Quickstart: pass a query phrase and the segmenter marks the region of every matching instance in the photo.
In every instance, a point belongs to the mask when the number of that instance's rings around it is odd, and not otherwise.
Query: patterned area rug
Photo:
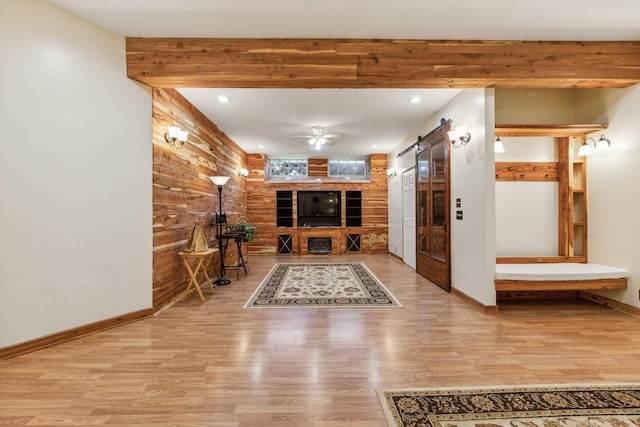
[[[263,281],[246,304],[244,308],[265,307],[358,307],[397,307],[401,306],[395,298],[363,263],[318,263],[316,264],[276,264]]]
[[[451,388],[400,390],[382,390],[378,392],[389,426],[416,427],[420,426],[469,427],[632,427],[640,427],[640,384],[615,385],[543,386],[455,389]]]

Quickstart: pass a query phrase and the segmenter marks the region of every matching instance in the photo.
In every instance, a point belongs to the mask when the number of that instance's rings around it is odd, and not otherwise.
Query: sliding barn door
[[[443,124],[420,141],[417,157],[417,182],[418,186],[417,197],[417,234],[416,271],[445,290],[450,291],[450,240],[449,236],[450,214],[450,184],[449,161],[449,146],[445,136],[449,126],[449,122],[443,122]]]

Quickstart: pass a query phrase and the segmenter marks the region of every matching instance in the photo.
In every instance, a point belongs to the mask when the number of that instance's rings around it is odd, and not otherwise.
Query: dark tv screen
[[[341,226],[341,191],[297,191],[297,203],[298,227],[330,226]]]

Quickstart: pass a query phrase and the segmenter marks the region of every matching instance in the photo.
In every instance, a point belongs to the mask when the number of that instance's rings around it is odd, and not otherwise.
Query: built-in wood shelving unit
[[[276,227],[293,227],[293,191],[276,191]]]
[[[362,191],[345,191],[345,223],[346,227],[362,227]]]
[[[256,238],[249,243],[249,252],[253,255],[273,255],[291,252],[295,255],[306,255],[308,237],[332,237],[332,252],[339,254],[354,252],[355,246],[347,243],[347,234],[360,235],[360,252],[367,253],[388,253],[388,195],[387,154],[371,154],[369,159],[370,167],[370,176],[366,179],[346,179],[342,177],[328,176],[328,159],[317,159],[309,163],[309,170],[316,167],[326,171],[324,176],[289,179],[265,179],[265,163],[268,159],[263,153],[247,154],[247,168],[251,171],[246,181],[247,218],[249,222],[257,227],[258,231]],[[342,221],[340,226],[332,227],[301,227],[297,223],[297,192],[301,190],[326,190],[339,191],[342,196]],[[330,234],[314,234],[316,230],[330,229]]]
[[[569,184],[568,222],[567,255],[570,256],[581,256],[587,259],[587,205],[586,158],[575,156],[575,150],[570,149],[568,166]]]
[[[587,237],[587,179],[586,158],[576,156],[577,147],[584,142],[587,135],[607,129],[607,125],[601,124],[580,125],[576,124],[567,125],[503,124],[496,124],[495,129],[495,135],[502,137],[552,137],[556,139],[558,160],[557,165],[548,163],[496,162],[496,180],[543,180],[558,181],[558,256],[574,262],[586,262],[588,252]]]

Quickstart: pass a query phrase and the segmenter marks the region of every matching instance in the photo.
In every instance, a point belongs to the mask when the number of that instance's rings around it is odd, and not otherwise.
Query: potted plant
[[[254,240],[256,232],[256,227],[248,223],[245,218],[245,220],[240,220],[233,224],[229,224],[227,227],[227,231],[231,233],[239,233],[243,235],[243,241],[249,241]]]

